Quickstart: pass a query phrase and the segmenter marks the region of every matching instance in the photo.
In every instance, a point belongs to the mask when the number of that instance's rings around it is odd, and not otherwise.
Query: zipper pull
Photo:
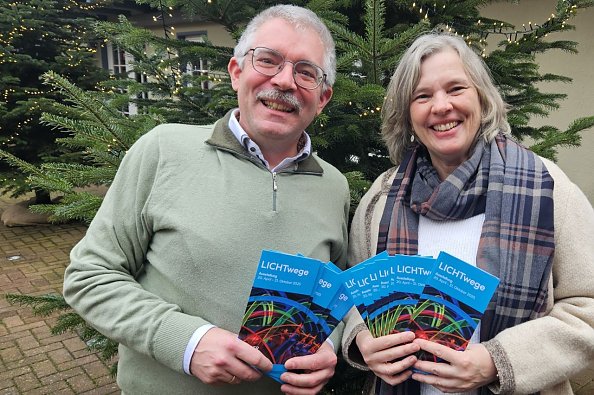
[[[272,172],[272,179],[273,183],[272,188],[273,188],[272,195],[272,208],[274,212],[276,212],[276,208],[277,190],[277,174],[276,172]]]

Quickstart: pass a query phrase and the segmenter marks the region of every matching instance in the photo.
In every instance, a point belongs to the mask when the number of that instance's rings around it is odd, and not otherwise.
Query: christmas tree
[[[83,1],[57,0],[2,0],[0,11],[0,91],[2,95],[0,103],[0,147],[5,150],[32,164],[39,164],[50,159],[56,159],[65,152],[54,143],[60,133],[39,122],[40,116],[58,96],[42,84],[40,76],[50,69],[67,77],[84,89],[91,89],[97,81],[108,78],[98,66],[95,57],[95,50],[91,45],[94,40],[89,29],[91,7]],[[5,191],[17,196],[34,188],[38,203],[48,202],[49,192],[28,184],[23,174],[4,165],[0,170],[0,185]]]
[[[594,124],[594,117],[575,119],[565,131],[552,126],[532,127],[529,123],[534,116],[543,117],[559,107],[559,102],[565,98],[565,94],[543,93],[537,85],[543,82],[560,81],[571,82],[563,75],[541,74],[534,56],[555,49],[575,53],[577,43],[561,39],[561,33],[574,28],[570,23],[573,16],[582,9],[592,6],[591,0],[560,0],[551,11],[551,18],[518,28],[504,21],[481,17],[481,7],[494,1],[414,1],[356,0],[328,1],[290,2],[306,6],[316,12],[329,26],[336,40],[338,70],[333,99],[308,130],[318,154],[345,172],[358,172],[371,181],[390,165],[385,148],[379,134],[380,114],[385,94],[385,88],[401,54],[420,32],[437,29],[460,35],[483,56],[506,102],[510,104],[509,120],[515,136],[521,141],[530,138],[532,150],[545,157],[556,160],[557,149],[562,146],[579,146],[580,133]],[[237,39],[243,26],[261,9],[272,3],[265,1],[191,1],[173,0],[167,4],[189,16],[194,16],[223,25]],[[162,0],[140,0],[137,2],[157,7],[163,6]],[[160,21],[166,25],[166,17]]]

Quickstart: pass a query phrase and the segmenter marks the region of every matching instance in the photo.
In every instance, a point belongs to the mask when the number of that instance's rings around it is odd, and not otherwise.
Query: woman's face
[[[421,65],[421,73],[419,82],[413,93],[410,108],[410,115],[415,136],[427,147],[434,167],[443,181],[450,173],[470,156],[470,150],[480,126],[481,116],[481,108],[477,91],[464,70],[462,61],[455,50],[447,48],[424,59]]]

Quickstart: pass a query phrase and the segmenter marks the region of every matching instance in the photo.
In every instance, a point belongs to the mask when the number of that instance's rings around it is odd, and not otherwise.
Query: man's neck
[[[298,155],[307,144],[307,136],[303,131],[297,139],[287,139],[280,138],[274,141],[259,141],[253,138],[246,130],[242,128],[243,132],[255,143],[257,144],[262,155],[268,164],[269,168],[273,169],[283,161],[288,158],[292,158]],[[241,128],[240,119],[240,112],[236,111],[233,115],[237,121],[237,125]]]
[[[294,141],[292,142],[288,142],[281,147],[280,144],[271,144],[270,146],[262,145],[256,142],[259,146],[261,150],[264,157],[268,163],[271,169],[275,167],[286,158],[295,157],[299,151],[297,150],[298,142]]]

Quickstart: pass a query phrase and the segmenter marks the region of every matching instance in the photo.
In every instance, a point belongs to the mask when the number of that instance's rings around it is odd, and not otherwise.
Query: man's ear
[[[333,92],[333,91],[332,87],[328,87],[328,88],[324,90],[324,86],[322,84],[322,92],[320,96],[320,101],[319,101],[317,110],[316,115],[319,115],[330,100],[332,96]]]
[[[236,58],[232,57],[229,62],[228,65],[228,71],[230,76],[233,89],[237,92],[239,84],[239,79],[241,72],[242,71]]]

